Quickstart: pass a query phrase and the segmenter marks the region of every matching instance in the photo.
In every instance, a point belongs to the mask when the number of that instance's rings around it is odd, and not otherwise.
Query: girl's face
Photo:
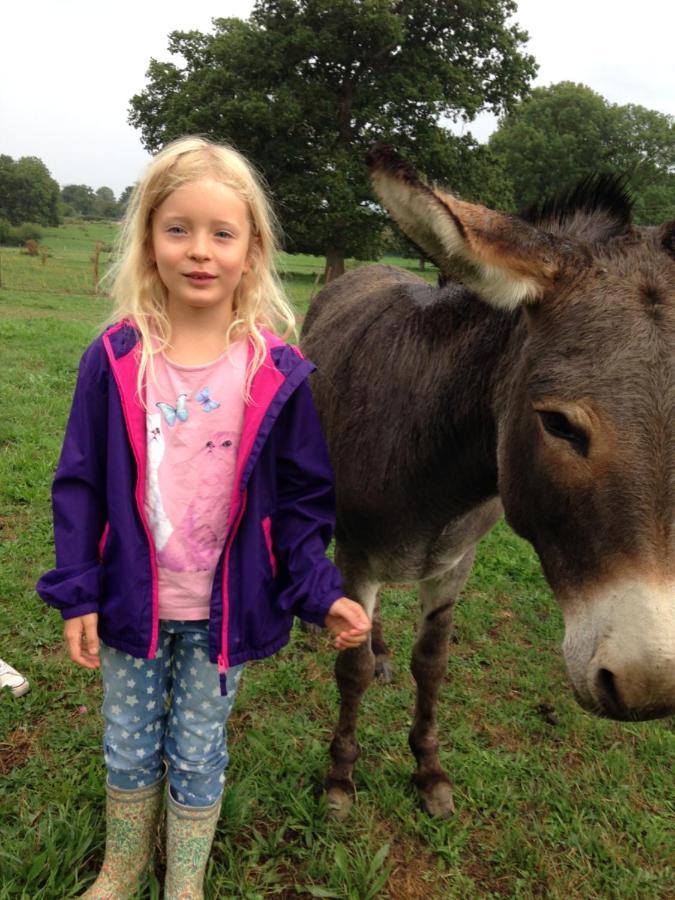
[[[251,228],[246,204],[232,189],[213,179],[203,179],[184,184],[169,195],[156,210],[152,222],[152,255],[160,277],[168,292],[169,308],[178,305],[197,309],[219,307],[228,312],[232,310],[234,293],[243,275],[250,268]]]

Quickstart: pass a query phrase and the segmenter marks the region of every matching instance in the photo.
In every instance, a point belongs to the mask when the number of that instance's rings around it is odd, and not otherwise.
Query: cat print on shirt
[[[236,464],[239,437],[235,432],[217,431],[194,452],[186,447],[177,466],[189,475],[185,482],[198,485],[190,497],[181,494],[181,481],[179,476],[172,486],[173,507],[169,512],[174,528],[166,544],[159,550],[158,561],[160,566],[173,571],[200,571],[214,568],[221,550],[226,528]],[[160,480],[171,475],[160,470]]]
[[[164,509],[160,490],[158,473],[165,451],[165,440],[162,434],[160,421],[161,417],[159,413],[155,414],[148,413],[146,417],[147,437],[147,467],[146,512],[151,528],[157,550],[162,550],[174,529]]]

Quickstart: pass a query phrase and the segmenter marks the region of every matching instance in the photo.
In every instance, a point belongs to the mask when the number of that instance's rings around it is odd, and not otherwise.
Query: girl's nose
[[[206,237],[202,235],[195,234],[191,242],[188,253],[191,258],[198,259],[204,259],[209,257],[208,243]]]

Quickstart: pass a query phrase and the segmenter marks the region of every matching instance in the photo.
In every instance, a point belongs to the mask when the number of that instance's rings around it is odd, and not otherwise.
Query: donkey
[[[452,791],[437,754],[437,695],[447,664],[452,607],[472,567],[476,544],[504,511],[509,525],[533,545],[565,617],[564,657],[577,700],[588,711],[622,721],[662,717],[675,710],[675,222],[648,229],[630,225],[630,203],[621,182],[606,176],[587,182],[561,200],[530,212],[529,221],[468,203],[425,183],[400,157],[382,145],[371,148],[368,161],[376,194],[403,230],[439,267],[446,283],[437,288],[397,268],[377,264],[351,271],[325,287],[312,302],[302,330],[301,349],[319,366],[311,384],[334,467],[337,497],[336,558],[348,593],[372,615],[382,583],[418,581],[422,617],[410,663],[418,691],[409,742],[418,765],[414,779],[423,806],[430,815],[447,816],[453,812]],[[327,785],[329,805],[337,816],[345,816],[352,803],[358,706],[376,666],[372,648],[366,644],[338,655],[335,668],[341,703]]]

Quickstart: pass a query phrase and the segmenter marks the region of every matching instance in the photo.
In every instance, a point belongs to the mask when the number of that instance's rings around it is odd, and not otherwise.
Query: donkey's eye
[[[575,450],[583,456],[587,456],[590,441],[588,435],[576,425],[572,424],[568,418],[563,413],[556,411],[538,410],[537,412],[544,428],[551,436],[566,441],[572,445]]]

